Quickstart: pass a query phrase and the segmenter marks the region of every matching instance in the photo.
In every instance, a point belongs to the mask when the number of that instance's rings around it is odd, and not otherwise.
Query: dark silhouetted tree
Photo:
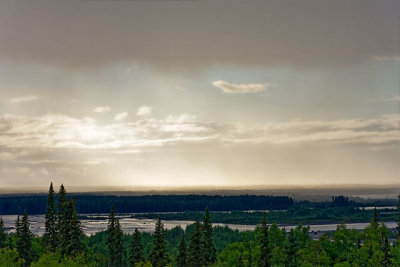
[[[65,236],[65,232],[64,234],[62,227],[63,219],[65,224],[65,217],[62,217],[65,215],[64,211],[64,207],[67,205],[68,201],[67,193],[65,188],[63,184],[61,184],[58,195],[57,210],[57,217],[56,230],[58,234],[58,241],[61,242],[62,240],[61,241],[62,236]]]
[[[163,267],[168,264],[170,262],[166,247],[166,242],[164,236],[165,235],[163,225],[159,216],[156,223],[154,237],[153,246],[149,256],[149,259],[153,267]]]
[[[201,226],[199,222],[200,221],[196,221],[195,226],[195,230],[192,235],[190,239],[187,255],[187,262],[189,266],[202,266],[204,262],[203,256],[202,237],[202,233]]]
[[[397,212],[397,228],[396,226],[397,233],[397,237],[399,244],[400,242],[400,194],[398,194]]]
[[[271,252],[269,244],[268,229],[268,227],[266,219],[266,214],[264,213],[261,223],[259,227],[260,235],[260,240],[261,244],[260,251],[260,257],[259,266],[262,267],[268,267],[270,266]]]
[[[45,232],[43,236],[44,245],[47,250],[54,251],[57,247],[57,214],[55,200],[55,195],[53,187],[53,183],[51,183],[50,186],[48,195],[46,212],[45,217]]]
[[[121,230],[119,222],[115,215],[115,210],[113,204],[111,207],[111,212],[110,212],[108,225],[107,232],[107,247],[109,254],[109,261],[112,266],[121,266],[123,261],[123,249],[122,230]]]
[[[15,233],[17,240],[20,237],[21,233],[21,223],[20,216],[17,216],[17,218],[15,224]]]
[[[187,265],[187,249],[186,245],[185,238],[184,234],[183,234],[181,239],[178,251],[178,254],[176,260],[177,267],[186,267]]]
[[[296,241],[294,231],[295,230],[291,229],[288,234],[288,242],[286,250],[287,252],[287,257],[285,266],[294,267],[298,266],[297,265],[296,253],[297,251]]]
[[[211,218],[208,207],[207,207],[205,211],[205,213],[203,217],[202,234],[203,234],[202,239],[203,255],[202,255],[204,262],[206,266],[213,264],[216,260],[216,251],[215,247],[213,243],[212,234],[213,230],[212,225]]]
[[[381,245],[381,249],[383,253],[383,257],[381,261],[381,266],[383,267],[387,267],[392,266],[392,262],[390,252],[390,246],[387,235],[386,234],[384,231],[381,231],[381,239],[382,244]]]
[[[375,206],[374,211],[374,213],[373,218],[371,222],[371,227],[375,229],[377,229],[379,226],[379,221],[377,213],[377,210]]]
[[[72,210],[70,222],[70,226],[69,230],[70,234],[70,243],[69,245],[70,247],[68,255],[73,256],[77,256],[77,255],[85,252],[86,250],[86,246],[84,242],[84,236],[85,238],[82,228],[82,226],[77,214],[75,200],[71,201],[69,201],[69,206],[70,204],[69,210]]]
[[[17,250],[21,259],[23,259],[24,263],[25,266],[29,266],[32,261],[32,237],[33,237],[29,227],[30,227],[29,219],[27,214],[25,210],[23,216],[21,220],[17,219],[17,221],[19,221],[17,228],[19,233],[17,235]]]
[[[135,232],[133,234],[130,244],[129,264],[132,266],[135,266],[135,263],[144,262],[144,250],[141,237],[141,233],[139,232],[137,228],[135,228]]]
[[[60,217],[59,228],[60,226],[59,235],[59,252],[64,256],[75,256],[79,254],[84,253],[86,249],[85,245],[83,241],[84,237],[81,224],[78,218],[75,206],[75,201],[68,200],[64,202],[62,208],[62,213]]]
[[[0,249],[6,247],[7,245],[7,236],[4,229],[4,222],[1,216],[0,219]]]

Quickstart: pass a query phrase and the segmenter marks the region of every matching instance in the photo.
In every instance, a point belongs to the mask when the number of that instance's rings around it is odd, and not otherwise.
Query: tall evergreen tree
[[[66,221],[66,217],[62,217],[67,214],[64,212],[64,207],[66,207],[68,203],[68,199],[66,190],[63,184],[61,184],[58,195],[57,212],[57,217],[56,230],[58,233],[58,240],[59,242],[63,241],[61,239],[63,235],[64,237],[66,233],[63,230],[62,224],[64,223],[65,225]]]
[[[292,228],[289,232],[288,237],[288,242],[286,252],[287,250],[287,257],[285,266],[292,267],[297,267],[297,260],[296,255],[297,249],[295,236],[294,231]]]
[[[130,245],[129,263],[131,266],[135,266],[135,263],[143,262],[145,261],[144,256],[144,250],[141,237],[141,233],[139,232],[137,228],[135,228],[135,231],[132,237]]]
[[[45,232],[43,236],[44,246],[45,244],[46,249],[51,250],[49,251],[54,251],[57,246],[57,231],[56,227],[57,221],[57,214],[55,202],[55,195],[53,187],[53,183],[51,183],[50,186],[48,195],[46,212],[45,217]]]
[[[185,235],[183,234],[181,239],[178,251],[178,254],[176,260],[177,267],[186,267],[187,265],[187,249],[185,239]]]
[[[187,262],[189,266],[202,266],[204,262],[203,256],[202,237],[202,233],[201,226],[199,222],[200,221],[196,221],[195,226],[195,230],[192,235],[190,241],[188,250],[187,255]]]
[[[378,229],[379,225],[379,221],[376,206],[374,209],[374,213],[373,218],[371,222],[371,227],[375,229]]]
[[[21,234],[21,222],[20,217],[18,214],[15,224],[15,234],[17,239],[19,239]]]
[[[75,201],[68,200],[64,201],[62,209],[62,215],[60,216],[59,231],[59,251],[61,255],[66,256],[75,256],[81,253],[84,253],[86,248],[83,240],[84,236],[81,225],[80,221],[79,221],[75,206]]]
[[[0,249],[5,247],[7,246],[6,242],[7,244],[7,236],[4,229],[4,222],[1,216],[0,219]]]
[[[111,206],[111,211],[109,215],[107,230],[107,247],[109,254],[109,260],[111,264],[114,264],[116,260],[115,251],[115,241],[114,243],[115,236],[114,238],[115,230],[115,214],[114,205]]]
[[[20,258],[24,260],[24,264],[25,266],[29,266],[32,261],[32,234],[29,227],[30,227],[30,223],[26,212],[25,210],[23,216],[21,220],[17,219],[19,222],[17,240],[17,248],[19,255]]]
[[[73,201],[69,201],[69,210],[71,215],[70,219],[69,234],[70,237],[68,255],[71,256],[77,256],[77,255],[85,252],[86,251],[86,247],[84,241],[84,234],[82,228],[82,226],[77,213],[75,200],[71,200]]]
[[[58,213],[61,214],[62,214],[63,206],[63,204],[67,202],[68,200],[67,193],[65,188],[63,184],[61,184],[58,195],[58,204],[57,209],[58,207]]]
[[[213,230],[212,225],[211,218],[208,207],[207,207],[204,214],[203,218],[202,235],[203,233],[202,240],[203,256],[204,264],[207,266],[213,264],[216,260],[216,251],[215,247],[213,243],[212,234]]]
[[[262,267],[269,267],[270,265],[271,252],[269,244],[268,229],[267,221],[266,220],[266,216],[265,211],[259,228],[259,229],[261,236],[261,240],[260,257],[259,266]]]
[[[388,267],[392,266],[392,262],[390,252],[390,246],[387,235],[386,235],[384,231],[381,231],[381,237],[382,241],[381,249],[383,253],[383,257],[381,261],[381,266],[384,267]]]
[[[112,204],[111,211],[109,217],[109,221],[107,231],[107,246],[109,253],[110,258],[109,259],[111,265],[114,266],[121,266],[123,261],[123,248],[122,231],[118,220],[115,216],[115,210],[113,205]]]
[[[397,233],[397,237],[399,244],[400,242],[400,192],[398,195],[397,211],[397,228],[396,226]]]
[[[168,264],[170,262],[166,247],[166,242],[164,236],[165,235],[163,225],[160,219],[159,215],[156,223],[154,237],[153,246],[149,256],[149,259],[153,267],[163,267]]]

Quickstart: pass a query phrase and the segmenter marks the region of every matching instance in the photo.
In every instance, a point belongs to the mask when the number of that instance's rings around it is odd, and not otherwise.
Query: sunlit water
[[[135,218],[131,218],[131,215],[125,215],[123,216],[118,216],[122,228],[125,233],[132,233],[136,227],[139,231],[149,232],[153,232],[155,227],[156,219]],[[97,232],[105,230],[107,227],[108,220],[107,215],[101,214],[84,214],[87,218],[81,220],[84,231],[86,235],[91,235]],[[41,236],[44,232],[44,215],[31,215],[29,218],[31,231],[35,234]],[[310,224],[310,232],[323,232],[336,230],[337,224]],[[4,225],[7,232],[15,232],[14,226],[18,215],[3,215]],[[185,228],[187,225],[195,223],[193,221],[163,220],[164,228],[169,229],[178,226]],[[255,229],[255,225],[244,225],[232,224],[214,223],[213,226],[227,226],[232,229],[240,231],[253,230]],[[370,224],[368,223],[349,223],[346,228],[350,229],[361,230]],[[395,222],[385,222],[385,224],[388,228],[393,229],[397,226]],[[296,226],[279,226],[288,230],[290,230]],[[90,217],[95,218],[97,219],[90,219]]]

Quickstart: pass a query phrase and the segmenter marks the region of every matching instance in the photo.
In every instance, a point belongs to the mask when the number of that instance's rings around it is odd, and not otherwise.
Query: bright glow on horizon
[[[29,2],[5,1],[0,10],[0,95],[0,187],[47,187],[50,181],[76,186],[100,187],[104,186],[169,187],[302,186],[368,184],[398,184],[400,175],[399,153],[400,145],[398,25],[400,3],[383,0],[378,3],[310,1],[296,4],[283,0],[278,3],[231,1],[213,1],[180,3],[172,1],[166,3],[118,2],[53,2],[41,5]]]

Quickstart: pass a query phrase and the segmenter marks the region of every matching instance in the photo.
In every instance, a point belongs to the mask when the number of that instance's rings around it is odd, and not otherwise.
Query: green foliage
[[[397,225],[396,229],[397,231],[397,240],[398,238],[397,242],[400,243],[400,194],[398,194],[397,211],[397,219],[396,217]]]
[[[4,227],[4,223],[2,217],[0,217],[0,249],[3,248],[5,248],[7,245],[7,234],[5,232]]]
[[[287,232],[274,223],[268,228],[265,215],[255,231],[241,232],[220,226],[212,227],[211,216],[207,209],[203,216],[203,223],[188,225],[185,230],[179,227],[164,231],[161,219],[157,219],[155,234],[141,233],[136,229],[133,235],[123,235],[120,225],[113,208],[110,212],[108,229],[88,237],[84,236],[75,206],[75,202],[67,199],[65,187],[60,188],[61,196],[59,196],[58,210],[62,214],[55,215],[54,193],[50,184],[46,220],[46,233],[50,233],[52,218],[55,231],[59,240],[59,250],[55,251],[48,250],[48,234],[42,238],[33,236],[29,229],[29,221],[26,211],[22,219],[18,216],[16,223],[16,233],[5,236],[1,219],[0,222],[0,238],[5,245],[0,251],[0,266],[67,266],[127,266],[125,265],[146,267],[155,266],[203,266],[207,265],[218,266],[272,266],[277,267],[290,266],[334,266],[339,267],[360,266],[373,267],[400,266],[400,243],[391,244],[391,240],[395,235],[379,220],[385,213],[378,214],[377,210],[371,211],[371,223],[362,232],[348,229],[344,224],[338,226],[336,231],[322,235],[318,240],[311,240],[308,228],[301,225]],[[336,197],[333,202],[340,206],[331,208],[346,208],[350,201]],[[310,215],[318,212],[302,210],[297,212]],[[129,248],[129,256],[126,260],[123,252]],[[216,257],[216,261],[212,265],[212,257]],[[249,218],[256,215],[249,213]],[[189,245],[186,245],[186,240],[190,240]],[[107,260],[112,256],[114,260]],[[231,212],[228,217],[236,212]]]
[[[163,225],[160,218],[158,217],[155,228],[154,239],[153,246],[149,256],[149,259],[151,263],[154,267],[163,267],[167,265],[170,261],[169,256],[167,252],[165,239],[164,237],[165,235]]]
[[[137,230],[139,229],[135,228],[135,231],[132,237],[130,245],[129,263],[131,266],[135,266],[135,264],[140,262],[144,262],[144,250],[142,242],[141,233]]]
[[[49,253],[42,254],[38,260],[30,265],[33,267],[37,267],[54,266],[58,266],[61,259],[61,255],[59,253],[53,252],[47,252]]]
[[[259,230],[260,238],[260,258],[258,266],[261,267],[269,267],[270,265],[270,260],[271,254],[268,235],[269,229],[267,224],[265,212],[261,222],[261,223],[258,230]]]
[[[203,262],[206,266],[213,264],[216,260],[216,251],[215,247],[213,243],[212,235],[213,231],[211,220],[211,217],[207,206],[205,213],[203,217],[202,234],[202,249],[203,255],[202,254]]]
[[[109,261],[112,266],[121,266],[123,262],[123,252],[124,250],[122,236],[122,231],[120,227],[119,220],[115,217],[115,213],[114,206],[111,206],[111,211],[109,217],[108,227],[107,230],[107,246],[109,254]]]
[[[327,254],[323,249],[320,242],[319,241],[315,241],[308,244],[307,247],[300,249],[297,253],[298,258],[299,258],[298,262],[300,263],[300,266],[329,266],[330,260]]]
[[[26,211],[25,211],[22,218],[19,222],[18,228],[17,243],[17,249],[19,256],[24,262],[24,266],[29,266],[32,261],[32,240],[33,236],[29,228],[30,226],[29,220]]]
[[[187,249],[185,240],[185,236],[183,234],[180,243],[177,257],[176,261],[177,267],[186,267],[187,265]]]
[[[268,219],[270,222],[294,224],[302,223],[306,222],[311,224],[314,223],[336,223],[365,222],[369,222],[374,212],[373,210],[367,210],[352,206],[336,207],[323,205],[320,207],[311,207],[307,204],[302,203],[298,203],[286,210],[270,210],[268,213]],[[211,212],[214,223],[220,223],[243,224],[255,225],[259,224],[260,219],[263,215],[263,212],[232,211],[228,213],[224,212],[215,212]],[[187,211],[183,212],[160,214],[162,220],[202,220],[203,213],[199,211]],[[390,209],[383,209],[378,213],[381,221],[393,221],[399,219],[397,211]],[[148,214],[140,214],[140,218],[157,218],[153,212]]]
[[[84,237],[81,224],[77,216],[75,205],[75,201],[68,200],[63,203],[62,211],[63,213],[60,218],[59,243],[59,251],[62,256],[69,257],[74,257],[79,254],[84,253],[86,249],[85,245],[83,241]]]
[[[12,248],[4,248],[0,249],[0,266],[5,267],[16,267],[21,266],[24,264],[24,260],[19,258],[19,256],[18,252],[16,248],[10,249]]]
[[[251,262],[250,252],[246,249],[245,243],[241,242],[235,242],[231,244],[230,244],[218,255],[217,262],[217,266],[226,267],[233,267],[250,266]]]
[[[203,253],[203,249],[201,241],[202,239],[202,232],[201,225],[198,220],[197,222],[196,220],[195,226],[195,230],[192,235],[190,239],[189,248],[188,246],[187,261],[189,266],[202,266],[204,262]]]
[[[43,238],[44,246],[50,251],[54,251],[57,247],[58,240],[57,239],[57,213],[55,201],[55,196],[53,187],[53,183],[50,184],[50,185],[47,202],[47,207],[45,217],[45,232],[43,236]]]

